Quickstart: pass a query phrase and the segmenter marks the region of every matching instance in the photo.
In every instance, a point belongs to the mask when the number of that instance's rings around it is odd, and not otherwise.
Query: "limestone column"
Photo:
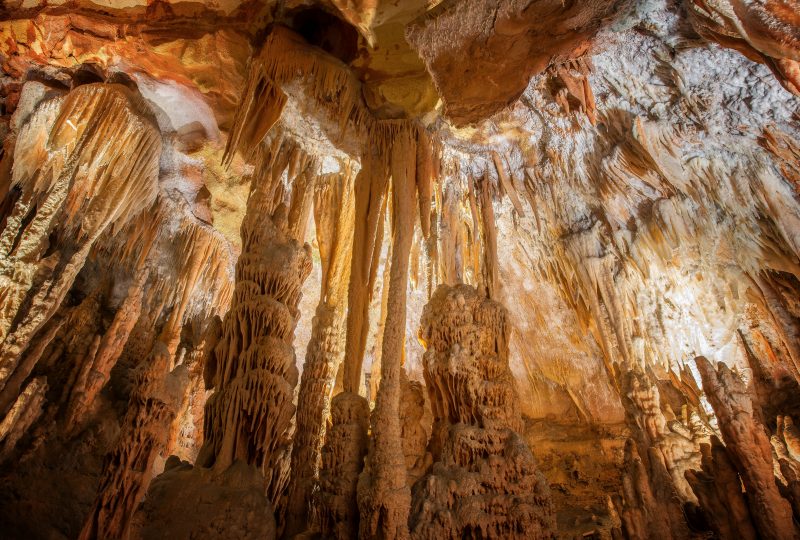
[[[337,370],[344,356],[344,326],[347,303],[347,287],[350,270],[354,214],[353,179],[348,171],[321,182],[315,195],[314,208],[317,238],[322,266],[322,279],[320,300],[312,324],[312,334],[308,345],[299,392],[291,464],[291,473],[284,535],[288,538],[305,530],[309,524],[309,506],[321,459],[322,440],[330,397]]]
[[[407,538],[411,494],[406,482],[405,458],[402,447],[400,417],[401,374],[403,362],[409,259],[414,230],[416,183],[416,142],[412,132],[405,129],[396,134],[391,157],[392,189],[392,253],[386,317],[381,356],[381,381],[372,420],[373,442],[365,470],[359,479],[358,500],[361,515],[360,534],[361,538]]]

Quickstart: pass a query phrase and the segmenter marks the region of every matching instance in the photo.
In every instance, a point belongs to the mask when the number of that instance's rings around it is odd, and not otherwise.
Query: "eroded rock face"
[[[616,14],[622,3],[611,0],[594,0],[586,2],[563,2],[559,0],[541,0],[533,2],[510,0],[484,0],[473,2],[456,0],[443,3],[407,27],[407,38],[423,59],[444,102],[446,116],[457,125],[469,124],[489,116],[508,106],[522,94],[532,76],[542,72],[556,59],[562,61],[575,58],[586,52],[604,20]]]
[[[0,531],[9,538],[218,537],[553,537],[578,537],[683,538],[794,537],[800,512],[800,178],[800,127],[797,114],[798,8],[796,0],[435,1],[139,2],[102,6],[81,0],[64,4],[5,2],[0,32]],[[422,315],[422,345],[412,335]]]
[[[453,287],[440,286],[433,295],[423,314],[420,335],[427,347],[424,359],[425,376],[435,420],[430,447],[434,462],[429,473],[421,478],[414,487],[414,501],[410,524],[413,538],[461,538],[465,536],[500,538],[554,538],[555,527],[548,488],[529,449],[517,432],[522,428],[516,407],[513,383],[507,364],[508,331],[505,308],[483,296],[472,287],[462,285]]]

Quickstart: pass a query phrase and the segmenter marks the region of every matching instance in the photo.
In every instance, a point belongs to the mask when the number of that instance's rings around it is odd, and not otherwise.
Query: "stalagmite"
[[[407,474],[406,478],[409,489],[426,472],[432,463],[432,457],[427,448],[430,435],[431,424],[429,410],[426,410],[425,389],[424,385],[418,381],[409,381],[404,369],[401,373],[401,398],[400,411],[401,437],[405,459]]]
[[[127,538],[131,520],[148,487],[154,461],[167,442],[170,423],[174,419],[179,403],[179,388],[186,383],[181,380],[188,376],[185,367],[179,367],[170,372],[171,355],[164,344],[157,340],[148,360],[143,363],[137,376],[120,437],[115,449],[107,456],[96,502],[79,536],[80,540]]]
[[[309,251],[287,237],[286,210],[282,205],[271,219],[263,220],[263,212],[268,210],[272,202],[260,188],[251,193],[246,219],[242,227],[243,251],[237,264],[236,291],[231,309],[223,323],[222,336],[209,361],[212,367],[214,394],[207,402],[204,432],[207,438],[198,458],[198,464],[222,472],[239,460],[264,470],[270,498],[275,505],[280,498],[288,480],[287,432],[294,409],[292,395],[298,376],[291,344],[303,282],[311,270]],[[270,396],[267,402],[260,396]]]
[[[292,477],[289,485],[285,535],[290,537],[308,527],[309,507],[316,477],[320,466],[322,439],[325,426],[325,416],[336,375],[344,354],[344,328],[353,226],[353,179],[348,172],[334,176],[319,187],[315,195],[314,210],[318,243],[322,265],[322,278],[320,298],[316,311],[299,390],[295,433],[292,450]],[[329,464],[328,470],[340,470],[343,464]],[[355,451],[356,465],[360,454]],[[338,452],[333,451],[337,458],[341,459]],[[331,519],[329,525],[339,520]]]
[[[323,537],[341,540],[347,540],[358,537],[359,523],[359,510],[356,498],[359,474],[362,470],[368,444],[369,409],[365,399],[355,394],[345,392],[338,395],[331,402],[331,424],[327,430],[322,455],[322,462],[320,476],[320,526]]]
[[[643,540],[653,537],[663,538],[682,537],[686,536],[686,530],[673,531],[671,525],[670,514],[662,511],[651,487],[650,476],[637,448],[636,442],[629,438],[625,445],[624,468],[626,472],[623,480],[621,501],[618,510],[621,520],[622,530],[627,538],[634,540]]]
[[[702,457],[702,470],[686,470],[686,477],[697,497],[716,535],[722,540],[732,539],[755,540],[758,536],[753,525],[753,520],[741,488],[741,480],[729,457],[728,452],[717,437],[712,437],[711,445],[705,444],[701,445]]]
[[[508,365],[508,346],[509,332],[506,310],[468,285],[448,286],[442,285],[434,293],[423,314],[419,335],[425,344],[424,373],[435,421],[430,446],[434,462],[430,472],[415,484],[413,510],[409,521],[412,538],[461,538],[465,536],[491,538],[554,538],[555,525],[548,487],[537,467],[530,450],[518,433],[522,426],[516,403],[514,384]]]
[[[704,357],[697,357],[696,362],[703,381],[703,389],[717,416],[719,427],[731,461],[741,477],[756,530],[761,538],[792,538],[795,533],[792,521],[792,510],[788,502],[780,495],[773,472],[772,448],[763,426],[759,424],[754,415],[753,405],[746,384],[725,364],[719,363],[716,367]]]
[[[697,443],[685,427],[676,425],[675,420],[669,428],[665,415],[662,411],[659,391],[648,374],[633,370],[624,374],[621,381],[622,401],[627,413],[638,451],[630,459],[640,460],[644,467],[643,475],[636,478],[635,482],[648,481],[650,494],[646,497],[640,496],[642,504],[649,504],[652,496],[652,506],[646,506],[643,518],[652,520],[637,525],[635,530],[646,531],[651,528],[642,526],[651,524],[657,528],[656,523],[666,521],[670,526],[663,528],[674,538],[684,538],[689,534],[683,525],[684,521],[682,504],[696,504],[697,500],[684,475],[686,470],[700,467],[700,457]],[[636,504],[627,499],[625,504]]]
[[[400,419],[401,375],[404,346],[409,257],[413,235],[415,193],[416,139],[410,130],[402,130],[396,135],[391,156],[392,190],[392,254],[386,318],[381,357],[381,380],[372,421],[372,444],[365,469],[359,479],[358,490],[358,503],[360,514],[360,537],[408,538],[408,517],[411,501],[410,491],[406,482],[405,458],[402,449]]]

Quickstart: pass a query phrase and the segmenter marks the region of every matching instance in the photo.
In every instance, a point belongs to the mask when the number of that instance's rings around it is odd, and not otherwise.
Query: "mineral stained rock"
[[[431,442],[433,464],[429,473],[416,482],[414,489],[414,505],[410,521],[411,535],[415,538],[461,538],[466,537],[517,538],[552,538],[555,534],[554,516],[546,481],[538,470],[530,450],[519,434],[521,422],[516,405],[512,376],[508,368],[508,338],[507,313],[501,305],[484,297],[473,287],[462,285],[454,287],[441,286],[435,291],[426,307],[421,321],[420,336],[427,348],[424,358],[425,376],[435,420]]]
[[[797,0],[127,0],[123,2],[11,0],[0,5],[0,532],[3,538],[481,538],[795,538],[800,537],[800,4]]]
[[[730,457],[741,477],[756,529],[761,538],[791,538],[794,533],[791,505],[780,494],[773,471],[772,448],[764,429],[754,417],[753,405],[746,386],[736,374],[724,364],[720,364],[715,368],[706,358],[700,357],[696,361],[703,380],[703,387],[713,408],[719,419],[720,429]]]

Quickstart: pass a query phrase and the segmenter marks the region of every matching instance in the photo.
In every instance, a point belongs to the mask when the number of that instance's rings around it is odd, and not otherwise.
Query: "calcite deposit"
[[[800,535],[800,2],[796,0],[128,0],[10,1],[0,7],[0,537],[9,539],[308,538],[468,538],[793,539]]]
[[[552,506],[546,481],[537,469],[534,457],[519,433],[521,425],[512,378],[508,365],[508,336],[507,314],[503,308],[468,285],[453,287],[443,285],[436,289],[423,313],[420,336],[428,348],[423,358],[425,377],[434,417],[434,425],[430,445],[433,461],[430,471],[415,483],[415,506],[410,521],[413,538],[553,538],[555,531]]]

